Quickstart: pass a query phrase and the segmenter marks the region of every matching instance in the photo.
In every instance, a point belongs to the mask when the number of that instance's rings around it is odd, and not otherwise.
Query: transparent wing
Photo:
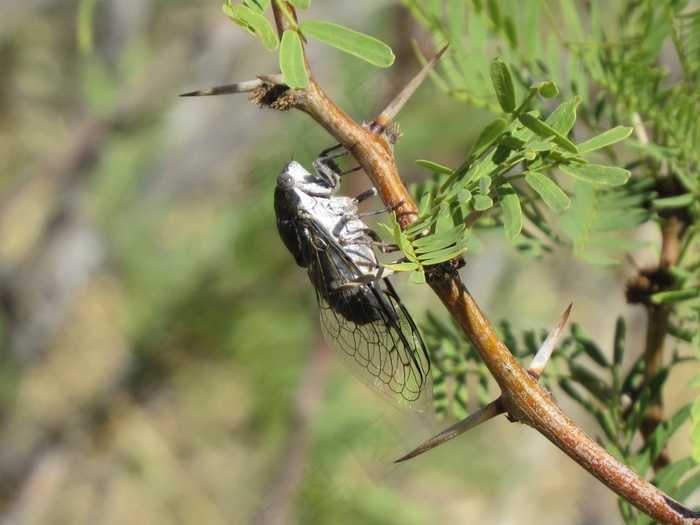
[[[432,390],[430,364],[424,344],[416,326],[388,280],[384,279],[366,284],[355,284],[338,289],[342,284],[351,283],[361,276],[361,272],[342,247],[312,221],[310,229],[313,242],[308,243],[310,251],[307,255],[309,276],[316,290],[320,309],[321,328],[325,338],[338,353],[346,366],[362,381],[381,396],[407,413],[427,412],[431,404]]]

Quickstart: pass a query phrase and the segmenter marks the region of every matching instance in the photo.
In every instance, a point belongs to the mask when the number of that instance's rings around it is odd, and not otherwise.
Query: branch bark
[[[643,386],[647,388],[662,367],[665,354],[665,345],[672,309],[671,305],[663,304],[654,304],[649,301],[645,306],[647,319],[646,339],[644,353],[644,379]],[[662,249],[656,274],[666,277],[659,284],[659,289],[653,292],[669,290],[674,281],[668,273],[668,269],[678,262],[680,251],[680,240],[687,226],[686,222],[673,214],[669,214],[665,219],[666,221],[662,228]],[[658,392],[658,397],[642,421],[640,427],[640,432],[646,443],[657,428],[664,420],[664,413],[662,392]],[[653,467],[657,472],[671,463],[669,449],[665,447],[654,460]]]

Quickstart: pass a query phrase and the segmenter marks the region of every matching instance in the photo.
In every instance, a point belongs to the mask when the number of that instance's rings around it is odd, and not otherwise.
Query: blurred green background
[[[277,72],[276,57],[225,17],[219,1],[171,0],[3,1],[0,5],[0,328],[0,524],[114,524],[455,523],[600,523],[616,515],[615,497],[534,432],[501,418],[400,467],[391,462],[451,422],[410,420],[367,390],[333,358],[319,334],[316,301],[304,270],[297,267],[277,236],[271,200],[277,173],[292,156],[306,165],[333,141],[301,112],[276,113],[254,107],[242,95],[180,99],[177,94]],[[484,252],[469,256],[464,278],[490,318],[509,318],[516,328],[551,328],[570,301],[575,303],[574,317],[608,347],[617,312],[624,310],[622,293],[610,295],[631,271],[591,269],[578,264],[564,251],[540,263],[512,255],[506,243],[486,238]],[[308,46],[312,68],[327,93],[357,121],[371,120],[419,68],[409,40],[426,38],[395,2],[316,2],[302,17],[330,20],[376,36],[393,46],[398,62],[389,70],[378,70],[319,45]],[[428,83],[398,117],[405,135],[397,146],[397,160],[407,180],[420,176],[414,158],[431,158],[447,165],[467,148],[487,116],[449,100]],[[426,287],[410,286],[399,278],[396,286],[419,323],[429,307],[441,311]],[[359,175],[347,193],[358,193],[370,183]],[[593,423],[574,411],[584,428],[595,431]]]

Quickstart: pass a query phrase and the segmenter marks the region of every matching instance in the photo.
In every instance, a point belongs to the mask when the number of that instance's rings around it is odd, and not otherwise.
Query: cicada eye
[[[294,187],[295,183],[294,178],[288,172],[283,172],[278,175],[277,181],[277,186],[281,189],[288,190]]]

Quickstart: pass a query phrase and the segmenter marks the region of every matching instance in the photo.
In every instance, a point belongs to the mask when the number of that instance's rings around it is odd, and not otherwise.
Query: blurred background
[[[300,112],[277,113],[255,107],[242,95],[178,99],[178,94],[277,72],[276,55],[225,17],[219,0],[4,0],[0,7],[0,524],[168,524],[403,523],[586,524],[617,520],[615,497],[535,432],[501,417],[405,465],[391,462],[452,422],[410,419],[378,399],[336,361],[320,337],[316,300],[304,270],[297,267],[277,236],[271,200],[277,175],[291,157],[307,165],[333,140]],[[573,317],[608,348],[618,311],[629,314],[631,345],[642,338],[641,313],[625,307],[620,285],[634,268],[594,269],[580,265],[564,250],[540,262],[519,257],[496,237],[483,239],[483,252],[469,255],[463,277],[489,318],[508,318],[516,329],[550,329],[570,302],[575,304]],[[329,96],[357,121],[371,120],[419,68],[409,42],[426,38],[396,2],[316,2],[302,17],[329,20],[373,35],[392,45],[398,60],[389,70],[379,70],[319,45],[308,46],[311,68]],[[447,165],[466,150],[489,116],[448,99],[428,82],[398,117],[405,135],[397,145],[397,161],[407,181],[422,177],[413,160],[426,157]],[[410,285],[398,277],[396,287],[419,324],[428,308],[444,316],[427,287]],[[595,424],[562,400],[582,427],[594,433]],[[368,188],[368,179],[358,174],[348,194]]]

